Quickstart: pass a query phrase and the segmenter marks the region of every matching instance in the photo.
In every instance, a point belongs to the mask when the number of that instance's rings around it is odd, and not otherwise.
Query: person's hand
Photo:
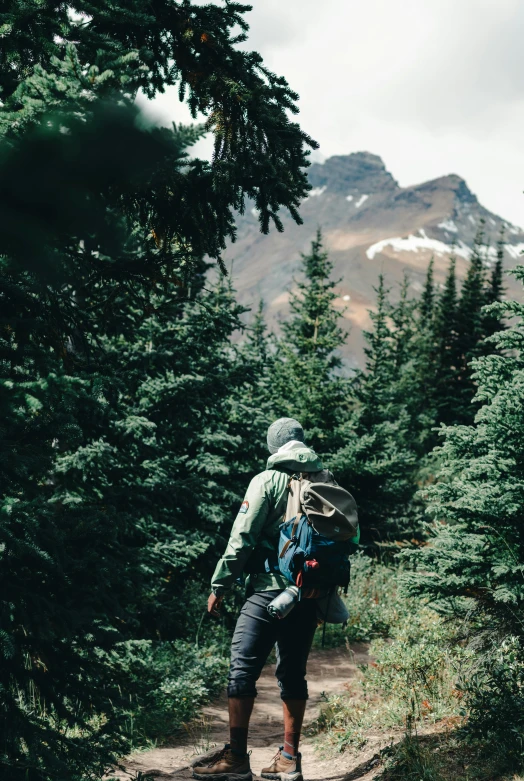
[[[217,617],[219,616],[220,610],[223,600],[223,596],[217,596],[212,592],[208,599],[208,603],[207,608],[210,615]]]

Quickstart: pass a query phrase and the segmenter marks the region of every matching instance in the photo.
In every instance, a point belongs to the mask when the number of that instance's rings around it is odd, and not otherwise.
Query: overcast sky
[[[451,173],[462,175],[483,205],[511,222],[524,227],[524,0],[252,0],[253,10],[248,16],[251,27],[249,45],[260,52],[269,68],[285,77],[300,96],[298,121],[319,143],[322,157],[365,150],[378,154],[402,187]],[[172,91],[155,100],[154,113],[161,120],[188,121],[188,116]]]

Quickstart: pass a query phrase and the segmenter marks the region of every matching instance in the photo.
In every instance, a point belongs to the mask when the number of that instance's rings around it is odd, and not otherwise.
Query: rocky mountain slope
[[[394,291],[407,270],[413,291],[420,291],[430,258],[434,256],[436,281],[440,283],[444,280],[453,246],[457,259],[458,276],[464,277],[473,240],[482,219],[485,223],[485,233],[494,245],[505,226],[505,259],[507,268],[515,267],[524,248],[524,231],[508,223],[482,206],[462,178],[454,174],[402,189],[386,169],[381,157],[365,152],[347,155],[330,157],[324,164],[314,163],[308,175],[313,188],[300,209],[305,224],[298,226],[288,217],[283,218],[285,230],[281,235],[275,229],[267,236],[260,234],[256,209],[249,209],[238,220],[238,239],[225,253],[241,302],[256,307],[260,298],[265,300],[268,323],[278,330],[278,320],[287,314],[289,293],[300,262],[300,253],[307,251],[317,228],[322,228],[326,246],[335,265],[335,277],[340,279],[337,304],[344,309],[349,333],[346,358],[352,365],[362,363],[362,330],[369,326],[368,309],[374,305],[374,289],[379,274],[382,270]],[[521,286],[509,278],[507,284],[512,293],[521,297]]]

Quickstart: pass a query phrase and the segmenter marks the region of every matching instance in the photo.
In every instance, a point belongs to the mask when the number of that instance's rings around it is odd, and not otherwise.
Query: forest
[[[444,285],[436,283],[430,262],[423,291],[414,298],[408,276],[399,290],[392,290],[385,275],[378,277],[363,369],[348,373],[339,354],[347,335],[336,291],[338,281],[319,227],[291,285],[291,313],[275,334],[265,321],[264,301],[252,312],[241,306],[221,255],[235,236],[235,215],[254,205],[262,232],[281,231],[283,210],[300,224],[300,204],[308,194],[307,167],[316,142],[294,121],[299,96],[247,46],[246,6],[240,3],[199,4],[186,0],[95,0],[78,2],[9,0],[0,9],[0,777],[6,781],[96,781],[121,764],[130,752],[162,744],[198,722],[201,707],[222,693],[227,675],[230,639],[243,594],[241,585],[229,594],[220,620],[205,615],[210,578],[250,479],[267,462],[266,429],[280,415],[300,419],[310,444],[357,500],[362,534],[347,600],[350,617],[347,626],[326,629],[328,649],[368,642],[374,663],[362,668],[354,689],[328,696],[310,731],[319,751],[347,757],[367,746],[371,731],[392,729],[397,738],[378,753],[377,780],[517,779],[524,762],[524,304],[505,297],[504,236],[491,252],[481,223],[464,280],[458,278],[452,258]],[[174,84],[196,123],[157,128],[137,107],[136,95],[152,98]],[[209,162],[192,156],[192,147],[205,133],[214,135],[214,153]],[[524,265],[512,272],[524,282]]]

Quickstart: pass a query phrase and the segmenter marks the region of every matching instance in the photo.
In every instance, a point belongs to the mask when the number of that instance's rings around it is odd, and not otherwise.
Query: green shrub
[[[367,642],[379,637],[388,637],[392,626],[397,624],[410,613],[405,600],[398,595],[399,570],[376,561],[359,552],[351,560],[351,581],[345,601],[348,607],[350,615],[346,628],[339,625],[327,625],[325,636],[325,646],[330,647],[342,646],[346,642]],[[317,632],[315,642],[317,646],[321,644],[322,632]]]
[[[492,743],[475,740],[465,739],[464,730],[440,731],[432,734],[418,735],[409,731],[403,739],[395,744],[391,744],[381,751],[382,771],[374,781],[459,781],[524,781],[523,776],[513,774],[508,768],[507,760],[495,751]]]
[[[381,781],[445,781],[444,776],[440,772],[436,758],[427,747],[421,744],[417,737],[408,733],[404,739],[396,746],[384,752],[385,760],[384,772],[378,777]]]
[[[117,650],[119,657],[116,661],[127,671],[130,683],[127,728],[134,746],[142,745],[152,739],[161,741],[171,735],[196,716],[204,703],[221,692],[225,685],[229,661],[220,642],[199,649],[194,643],[178,640],[173,642],[132,641],[124,644]]]
[[[433,722],[447,716],[456,716],[461,713],[460,694],[455,683],[460,671],[460,665],[466,656],[466,651],[456,644],[452,644],[454,630],[422,600],[399,598],[397,587],[401,574],[400,570],[357,557],[349,608],[353,610],[352,621],[347,630],[347,639],[364,639],[375,636],[370,645],[371,663],[360,667],[360,679],[353,682],[352,689],[348,695],[339,695],[329,698],[315,726],[317,730],[325,733],[326,742],[340,750],[365,744],[365,731],[379,724],[382,728],[400,727],[423,722]]]
[[[473,673],[460,683],[469,715],[466,730],[470,735],[491,746],[491,753],[503,761],[507,769],[521,769],[524,762],[524,649],[522,639],[514,636],[507,636],[497,648],[483,655]]]
[[[437,613],[424,604],[418,605],[410,601],[409,605],[411,609],[402,622],[392,628],[390,639],[378,639],[371,644],[370,653],[376,660],[363,670],[363,687],[365,695],[379,693],[384,700],[382,719],[385,727],[405,723],[407,719],[414,721],[434,721],[459,712],[458,701],[460,695],[456,687],[456,681],[460,671],[460,662],[465,658],[465,652],[460,646],[451,646],[452,633],[450,628]]]

